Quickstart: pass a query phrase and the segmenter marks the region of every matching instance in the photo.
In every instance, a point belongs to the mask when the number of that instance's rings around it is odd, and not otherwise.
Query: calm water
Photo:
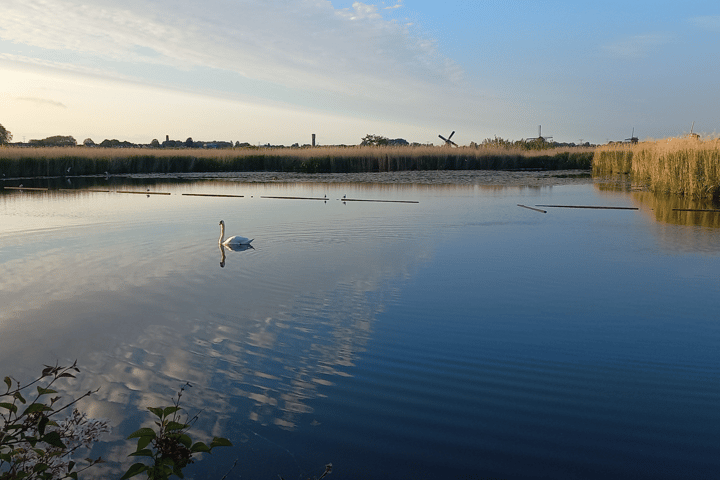
[[[203,411],[193,431],[198,439],[224,435],[236,445],[203,457],[188,469],[188,478],[219,479],[234,467],[227,478],[302,479],[321,475],[327,462],[334,466],[331,478],[361,479],[376,478],[713,478],[720,469],[720,327],[720,215],[673,212],[668,203],[641,192],[614,192],[587,180],[553,185],[527,174],[491,180],[475,173],[449,179],[457,185],[440,185],[428,174],[417,174],[418,184],[345,183],[353,178],[333,177],[330,183],[299,182],[279,183],[270,177],[180,180],[154,179],[71,180],[66,187],[109,188],[109,193],[71,190],[41,192],[0,190],[0,374],[28,379],[46,364],[78,362],[83,373],[65,388],[71,395],[101,387],[82,407],[94,417],[109,419],[114,426],[106,444],[95,452],[115,461],[94,469],[92,477],[116,477],[133,462],[125,457],[134,447],[123,438],[151,420],[144,407],[166,405],[185,381],[193,385],[182,397],[188,412]],[[222,252],[218,247],[219,219],[226,221],[228,234],[254,237],[254,250]],[[630,206],[640,210],[547,209],[547,215],[522,208],[518,204]],[[171,192],[171,195],[122,194],[118,190]],[[343,198],[420,202],[342,202]],[[245,197],[184,196],[188,193],[241,195]],[[329,198],[318,200],[261,198],[271,196]]]

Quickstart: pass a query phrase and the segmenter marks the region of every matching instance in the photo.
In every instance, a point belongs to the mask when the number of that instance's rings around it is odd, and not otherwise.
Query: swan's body
[[[219,224],[221,228],[221,232],[219,240],[219,244],[227,246],[236,245],[249,245],[253,240],[246,237],[238,236],[234,236],[224,239],[225,231],[225,224],[222,219]]]

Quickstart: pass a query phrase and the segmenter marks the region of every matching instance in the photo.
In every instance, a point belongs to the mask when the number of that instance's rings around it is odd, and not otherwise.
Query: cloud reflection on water
[[[219,251],[226,267],[218,270],[215,232],[201,226],[205,217],[217,218],[214,204],[190,201],[178,212],[168,210],[164,202],[149,203],[139,219],[128,221],[124,215],[112,222],[114,203],[137,202],[120,196],[106,196],[92,216],[98,223],[108,222],[108,239],[92,225],[61,229],[54,238],[26,245],[22,232],[5,232],[4,241],[16,250],[12,257],[0,259],[0,286],[3,308],[0,314],[0,368],[18,377],[29,376],[43,363],[77,359],[83,373],[66,388],[69,395],[100,387],[99,392],[81,405],[93,417],[109,418],[115,426],[109,451],[102,456],[120,460],[125,469],[131,462],[123,460],[130,448],[123,436],[149,420],[144,407],[166,405],[184,381],[195,386],[184,395],[187,408],[204,411],[194,431],[199,440],[242,433],[227,431],[228,421],[238,425],[271,425],[287,430],[312,423],[312,402],[339,377],[351,376],[358,354],[365,350],[377,313],[398,294],[400,282],[412,276],[437,241],[427,237],[407,243],[419,236],[403,208],[386,208],[377,216],[378,206],[355,207],[350,214],[338,201],[335,209],[272,203],[243,204],[245,222],[258,224],[258,247],[241,252]],[[75,207],[70,199],[48,197],[43,216]],[[170,244],[156,241],[158,229],[174,241]],[[224,209],[238,204],[224,201]]]
[[[116,427],[107,457],[124,461],[129,448],[123,436],[150,420],[143,407],[165,405],[186,380],[195,386],[184,395],[188,411],[204,410],[194,431],[200,441],[215,435],[252,440],[255,428],[266,426],[295,431],[314,424],[313,401],[331,393],[333,385],[356,373],[354,367],[372,339],[374,323],[379,314],[400,295],[404,282],[413,279],[447,236],[468,227],[519,224],[524,233],[536,218],[532,212],[515,212],[518,195],[539,196],[543,187],[460,186],[334,185],[267,185],[219,184],[210,182],[176,186],[174,192],[197,189],[249,193],[245,200],[192,199],[174,195],[167,199],[137,200],[116,195],[99,195],[100,204],[93,208],[91,195],[55,201],[47,197],[41,214],[57,220],[68,207],[88,211],[93,221],[60,229],[50,241],[26,243],[22,232],[3,235],[3,251],[12,250],[12,255],[0,257],[0,343],[0,370],[20,376],[56,359],[78,359],[83,372],[69,387],[70,394],[100,387],[100,391],[82,405],[93,417],[108,417]],[[218,268],[216,222],[228,213],[251,227],[257,240],[256,249],[226,253],[225,268]],[[258,200],[259,194],[278,191],[337,199],[352,189],[373,197],[422,199],[422,204],[411,206]],[[18,199],[13,211],[22,212],[23,201]],[[93,227],[104,224],[108,237]],[[538,284],[546,280],[544,271],[538,273]]]

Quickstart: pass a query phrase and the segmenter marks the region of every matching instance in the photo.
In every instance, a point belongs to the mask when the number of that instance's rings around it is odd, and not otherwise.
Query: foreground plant
[[[40,377],[24,385],[10,377],[4,377],[5,392],[0,394],[0,480],[31,479],[48,479],[79,478],[77,474],[104,460],[87,458],[84,465],[76,470],[77,463],[72,458],[80,449],[89,449],[109,428],[106,421],[91,419],[73,407],[69,417],[58,421],[58,414],[69,409],[79,401],[97,391],[91,391],[60,407],[58,403],[61,398],[52,387],[61,378],[73,378],[80,371],[74,362],[70,367],[57,366],[45,366]],[[36,386],[36,393],[31,389]]]
[[[183,469],[194,461],[192,455],[200,453],[211,453],[213,448],[221,446],[233,446],[229,440],[215,436],[209,446],[202,442],[193,442],[187,431],[198,418],[197,414],[191,418],[181,419],[181,412],[180,401],[185,387],[182,387],[173,401],[173,405],[166,407],[148,407],[149,411],[153,413],[160,421],[155,421],[157,431],[151,428],[141,428],[130,435],[128,439],[138,438],[137,449],[129,456],[146,457],[150,459],[149,464],[141,463],[134,463],[123,476],[121,480],[127,479],[145,473],[149,480],[164,480],[173,475],[184,479]]]

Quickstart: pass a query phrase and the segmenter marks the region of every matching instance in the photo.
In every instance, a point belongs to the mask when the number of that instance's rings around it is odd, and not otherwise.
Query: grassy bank
[[[609,145],[598,147],[593,160],[593,175],[631,174],[634,182],[646,184],[652,192],[669,193],[699,198],[720,198],[720,141],[716,140],[701,141],[690,137],[685,138],[672,138],[635,144]]]
[[[54,147],[36,148],[2,147],[0,151],[0,171],[6,178],[75,175],[101,175],[107,172],[111,174],[215,172],[232,171],[266,171],[312,173],[344,173],[425,170],[514,170],[530,169],[547,170],[572,169],[590,169],[593,153],[591,148],[562,148],[539,151],[525,151],[518,149],[491,148],[397,147],[326,147],[295,149],[280,148],[211,150],[199,149],[114,149],[79,147]]]

